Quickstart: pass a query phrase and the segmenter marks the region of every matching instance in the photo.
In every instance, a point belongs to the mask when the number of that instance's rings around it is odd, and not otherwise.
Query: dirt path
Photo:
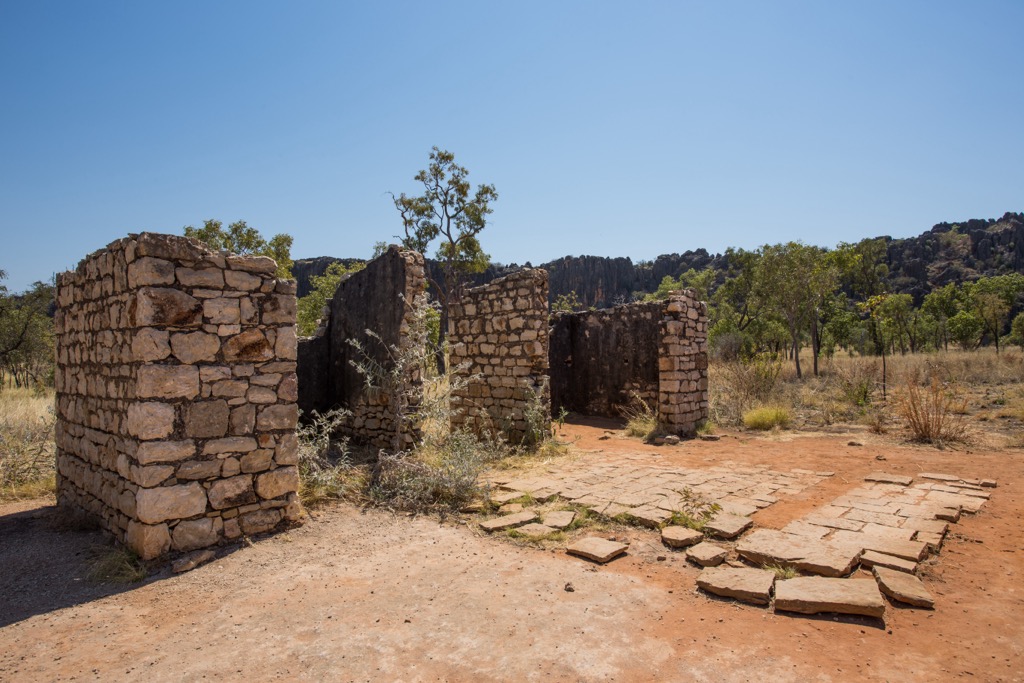
[[[755,514],[756,524],[775,528],[855,486],[871,470],[907,473],[935,471],[998,479],[999,485],[981,513],[956,524],[940,555],[925,565],[924,580],[937,599],[935,611],[888,608],[884,626],[873,620],[792,617],[707,597],[695,591],[696,568],[661,547],[654,532],[632,531],[629,555],[601,568],[554,551],[520,547],[483,536],[467,525],[336,506],[301,528],[242,547],[215,562],[178,577],[165,572],[127,590],[99,586],[84,580],[86,550],[101,539],[97,533],[51,531],[41,502],[0,507],[0,681],[115,680],[145,676],[146,680],[621,681],[744,681],[937,680],[1016,681],[1024,677],[1024,561],[1019,520],[1024,516],[1024,454],[1019,450],[971,452],[900,446],[860,435],[726,436],[719,442],[688,442],[676,447],[647,447],[595,423],[565,427],[586,459],[616,458],[635,453],[661,465],[704,467],[730,462],[835,471],[837,476]]]

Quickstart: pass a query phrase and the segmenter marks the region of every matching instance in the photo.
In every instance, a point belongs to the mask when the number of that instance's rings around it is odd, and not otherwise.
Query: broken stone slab
[[[570,510],[557,511],[549,512],[544,515],[543,523],[548,526],[560,530],[564,529],[571,525],[575,519],[576,513]]]
[[[631,509],[626,513],[632,520],[641,525],[649,528],[656,529],[669,520],[672,516],[670,512],[658,508],[646,506]]]
[[[725,560],[730,552],[725,548],[709,542],[702,542],[688,548],[686,552],[687,559],[691,560],[703,567],[711,567],[719,565]]]
[[[812,539],[820,539],[832,531],[828,528],[823,526],[817,526],[801,520],[795,520],[790,522],[780,530],[785,533]]]
[[[767,529],[757,529],[742,539],[737,546],[738,555],[758,565],[775,564],[829,577],[845,576],[853,570],[862,549],[847,545],[843,546],[836,545],[831,542],[787,534],[780,531]]]
[[[606,563],[625,552],[628,546],[625,544],[595,537],[588,537],[579,540],[567,547],[567,553],[581,557],[602,564]]]
[[[915,606],[934,609],[934,599],[917,576],[876,565],[873,570],[874,576],[881,591],[894,600]]]
[[[542,537],[557,531],[554,528],[543,524],[535,523],[530,523],[516,528],[515,527],[514,532],[532,538]]]
[[[705,538],[702,532],[687,527],[677,526],[669,526],[662,529],[662,542],[667,546],[673,548],[685,548],[697,544]]]
[[[908,486],[912,483],[913,478],[909,476],[880,472],[873,472],[864,477],[865,481],[888,484],[894,484],[902,486]]]
[[[500,514],[509,514],[521,512],[525,509],[523,505],[519,503],[508,503],[501,506],[499,510]]]
[[[183,573],[191,570],[214,559],[215,555],[215,551],[208,549],[191,552],[185,555],[173,562],[171,568],[173,573]]]
[[[943,534],[919,531],[915,535],[914,540],[922,542],[926,544],[930,551],[937,553],[941,548],[944,538]]]
[[[480,523],[481,528],[488,532],[501,531],[519,527],[537,520],[537,515],[531,511],[524,511],[484,521]]]
[[[912,561],[878,552],[869,550],[864,552],[860,558],[860,565],[866,568],[880,567],[913,574],[916,571],[917,563]]]
[[[776,577],[772,571],[753,568],[711,567],[703,570],[697,580],[697,585],[703,590],[719,596],[731,598],[758,605],[767,605],[770,600],[770,594]]]
[[[753,522],[749,518],[729,513],[721,512],[717,514],[706,523],[704,528],[712,535],[721,538],[728,539],[732,539],[737,537],[752,526]]]
[[[938,481],[955,482],[959,482],[963,480],[958,476],[940,473],[921,473],[918,475],[920,478]]]
[[[864,551],[872,550],[916,562],[921,561],[928,553],[927,543],[917,541],[908,541],[874,536],[862,533],[839,530],[834,533],[830,540],[832,544],[838,547],[846,547],[859,554]]]
[[[704,434],[699,436],[702,441],[718,441],[721,439],[721,435],[708,434]]]
[[[800,577],[792,579],[775,582],[775,609],[806,614],[815,614],[824,612],[857,615],[879,618],[884,616],[885,602],[875,581],[868,579],[847,579],[816,577]]]
[[[981,479],[980,482],[980,486],[987,488],[997,488],[997,481],[992,479]]]
[[[743,503],[735,501],[717,501],[722,513],[730,514],[745,517],[755,513],[759,508],[752,503]]]
[[[496,492],[492,492],[489,499],[494,503],[501,505],[523,497],[525,493],[521,491],[498,491]]]

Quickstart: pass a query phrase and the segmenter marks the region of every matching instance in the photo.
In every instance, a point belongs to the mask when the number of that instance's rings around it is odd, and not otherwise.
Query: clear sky
[[[295,237],[293,256],[369,256],[374,242],[390,240],[401,227],[387,191],[416,193],[415,172],[424,167],[433,144],[454,152],[474,183],[494,183],[501,195],[481,242],[496,262],[537,263],[573,253],[644,258],[703,247],[713,252],[793,239],[828,246],[869,236],[919,234],[937,222],[992,217],[1024,209],[1024,1],[799,2],[418,1],[179,2],[0,0],[0,264],[13,291],[75,265],[81,257],[132,231],[173,232],[210,218],[247,221],[266,235],[286,231]]]

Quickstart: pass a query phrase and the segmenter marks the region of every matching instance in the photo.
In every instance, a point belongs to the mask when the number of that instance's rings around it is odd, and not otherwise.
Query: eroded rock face
[[[297,496],[295,420],[296,414],[295,283],[274,278],[275,263],[264,257],[238,257],[211,251],[198,242],[180,237],[145,233],[120,240],[84,259],[76,270],[57,277],[56,350],[58,503],[96,516],[101,525],[149,559],[171,551],[189,551],[239,537],[244,528],[264,531],[303,518]]]

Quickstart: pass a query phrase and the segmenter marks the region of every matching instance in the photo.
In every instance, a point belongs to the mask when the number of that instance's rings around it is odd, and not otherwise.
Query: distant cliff
[[[886,236],[889,291],[911,293],[918,304],[932,288],[985,276],[1024,271],[1024,213],[1007,213],[999,219],[972,219],[955,223],[939,223],[927,232],[912,238],[896,239]],[[699,271],[708,268],[723,270],[727,265],[726,256],[709,254],[704,248],[677,254],[662,255],[653,261],[634,262],[627,257],[569,256],[537,266],[549,271],[550,297],[552,301],[561,295],[575,292],[583,306],[600,308],[631,300],[634,292],[653,292],[665,276],[677,277],[691,268]],[[309,277],[323,273],[331,262],[342,261],[349,265],[359,259],[317,258],[296,260],[292,270],[298,282],[298,294],[303,297],[309,290]],[[519,269],[517,265],[492,264],[487,271],[471,278],[473,285],[483,284],[495,278]],[[439,264],[428,260],[428,268],[433,278],[442,278]]]

